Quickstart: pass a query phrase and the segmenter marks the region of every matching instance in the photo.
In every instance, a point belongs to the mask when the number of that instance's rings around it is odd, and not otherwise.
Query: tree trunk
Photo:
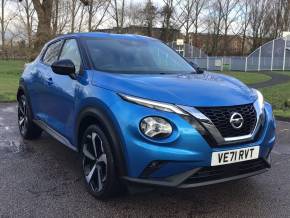
[[[55,15],[54,19],[52,31],[52,34],[54,37],[57,33],[58,25],[58,20],[59,4],[59,0],[55,0],[55,6],[54,17]]]
[[[30,19],[29,4],[28,0],[25,1],[25,5],[26,21],[26,28],[28,39],[28,48],[31,48],[32,46],[32,28],[31,30],[32,20]]]
[[[151,18],[148,23],[148,36],[150,36],[151,38],[152,34],[153,26],[153,22]]]
[[[289,24],[289,17],[290,13],[289,15],[290,7],[290,0],[288,0],[287,3],[287,7],[285,8],[284,23],[284,31],[290,31]]]
[[[81,14],[78,28],[78,32],[81,32],[82,28],[82,25],[85,12],[85,6],[82,6]]]
[[[115,8],[114,7],[115,17],[116,25],[117,29],[117,32],[119,32],[119,18],[118,7],[117,0],[114,0]]]
[[[6,0],[1,0],[1,31],[2,47],[3,52],[5,49],[5,30],[4,15],[4,6],[5,2],[4,1]]]
[[[124,23],[124,16],[125,4],[125,0],[122,0],[121,16],[121,33],[123,31]]]
[[[51,22],[52,14],[52,5],[53,1],[51,0],[42,0],[42,3],[40,3],[40,0],[32,0],[33,2],[33,4],[38,16],[38,24],[36,36],[35,45],[35,49],[39,49],[40,48],[51,38],[52,34]]]
[[[71,33],[75,32],[74,31],[75,21],[75,16],[76,2],[75,0],[72,0],[72,4],[71,15]]]
[[[246,33],[246,29],[243,30],[242,41],[242,56],[246,55],[245,54],[245,50],[246,36],[247,38]]]
[[[92,30],[92,23],[93,9],[93,0],[90,0],[89,7],[89,11],[88,15],[89,13],[88,22],[88,31],[91,32]]]

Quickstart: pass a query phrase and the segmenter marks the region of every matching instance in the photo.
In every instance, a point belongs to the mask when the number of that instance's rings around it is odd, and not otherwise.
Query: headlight
[[[145,117],[140,123],[140,129],[143,134],[151,138],[157,139],[164,138],[165,138],[171,135],[172,131],[172,127],[170,123],[164,119],[160,117]]]
[[[263,109],[264,107],[264,98],[261,92],[255,89],[252,90],[256,93],[257,97],[257,100],[260,108]]]
[[[147,107],[163,111],[170,112],[183,115],[186,115],[186,113],[178,107],[172,104],[164,103],[159,102],[145,99],[131,96],[126,95],[122,94],[119,94],[124,100]]]

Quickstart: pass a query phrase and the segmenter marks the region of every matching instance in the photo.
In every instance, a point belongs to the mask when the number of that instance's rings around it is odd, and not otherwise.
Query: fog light
[[[141,121],[140,126],[141,132],[145,135],[151,138],[164,138],[170,136],[172,132],[172,127],[170,123],[164,119],[159,117],[146,117]]]

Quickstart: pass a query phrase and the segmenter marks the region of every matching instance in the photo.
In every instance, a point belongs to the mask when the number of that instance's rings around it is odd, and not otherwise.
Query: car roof
[[[147,40],[159,40],[157,39],[145,36],[133,34],[118,34],[99,32],[81,32],[83,33],[79,33],[65,34],[57,37],[50,41],[60,40],[58,39],[75,38],[95,38],[112,39],[122,39]]]

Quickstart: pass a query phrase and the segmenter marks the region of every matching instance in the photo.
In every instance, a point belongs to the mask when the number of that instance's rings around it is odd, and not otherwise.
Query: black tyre
[[[122,187],[120,183],[116,172],[114,160],[112,152],[106,134],[102,130],[102,129],[95,125],[92,125],[87,128],[82,137],[81,146],[81,150],[82,166],[85,184],[91,194],[98,199],[104,200],[115,195],[121,191]]]
[[[25,95],[23,94],[18,97],[18,123],[19,129],[21,136],[25,139],[34,139],[39,138],[42,132],[42,129],[35,124],[32,119],[32,115],[31,110],[27,101],[27,99]]]

